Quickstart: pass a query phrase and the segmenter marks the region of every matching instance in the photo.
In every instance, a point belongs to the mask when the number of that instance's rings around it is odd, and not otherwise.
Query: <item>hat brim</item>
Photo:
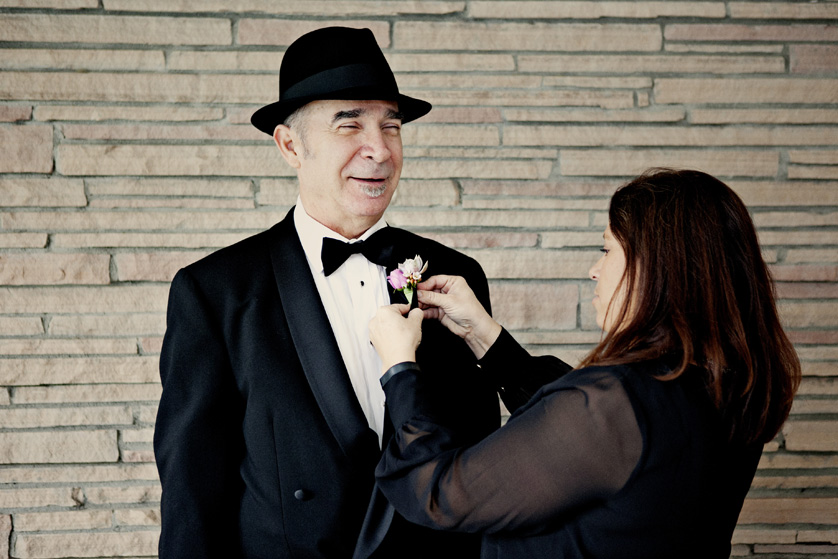
[[[380,92],[372,91],[365,88],[347,90],[331,93],[327,96],[319,96],[303,97],[278,101],[265,106],[257,110],[251,117],[251,122],[256,128],[265,133],[272,136],[277,125],[281,124],[297,109],[310,102],[318,100],[349,100],[376,99],[380,98]],[[393,99],[384,99],[398,102],[399,112],[403,115],[402,123],[406,123],[417,119],[428,113],[433,106],[428,102],[401,94],[397,94]]]

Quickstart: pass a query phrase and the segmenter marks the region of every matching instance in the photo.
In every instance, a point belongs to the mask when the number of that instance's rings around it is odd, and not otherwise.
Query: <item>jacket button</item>
[[[301,501],[305,501],[309,499],[311,496],[309,492],[302,489],[299,489],[294,492],[294,496],[297,500]]]

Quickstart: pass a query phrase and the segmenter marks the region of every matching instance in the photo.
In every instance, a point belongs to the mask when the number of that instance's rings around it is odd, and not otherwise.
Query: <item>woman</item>
[[[388,410],[397,430],[376,471],[379,485],[395,508],[411,521],[446,530],[484,533],[483,558],[729,558],[731,536],[765,443],[775,436],[788,414],[800,377],[800,366],[792,346],[779,324],[770,278],[747,209],[732,190],[709,175],[694,171],[654,170],[619,188],[611,200],[602,256],[589,273],[597,283],[593,304],[604,337],[575,371],[562,375],[567,367],[554,358],[532,358],[480,307],[462,278],[437,276],[419,285],[418,296],[426,318],[436,318],[466,340],[487,378],[494,382],[512,415],[506,425],[473,447],[461,448],[456,432],[447,429],[415,363],[414,350],[421,336],[422,309],[401,318],[407,307],[384,307],[370,324],[371,340],[382,358]],[[547,383],[525,403],[535,385]]]

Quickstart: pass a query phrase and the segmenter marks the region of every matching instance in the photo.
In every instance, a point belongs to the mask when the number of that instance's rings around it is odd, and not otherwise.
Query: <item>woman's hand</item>
[[[438,320],[452,332],[464,339],[477,358],[481,358],[497,339],[501,332],[501,327],[486,311],[464,279],[458,276],[436,275],[419,284],[416,292],[420,306],[424,311],[425,318],[433,318]]]
[[[416,360],[416,350],[421,340],[421,326],[423,318],[423,312],[419,309],[414,309],[406,316],[402,316],[409,311],[410,306],[406,304],[381,306],[369,324],[370,340],[379,356],[382,362],[382,374],[395,365],[402,362],[411,362]]]

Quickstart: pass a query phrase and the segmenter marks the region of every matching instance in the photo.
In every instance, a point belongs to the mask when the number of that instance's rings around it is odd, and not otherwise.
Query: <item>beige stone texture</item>
[[[533,19],[570,19],[623,18],[690,17],[705,18],[723,18],[725,14],[724,4],[720,2],[689,2],[642,1],[626,2],[600,1],[471,1],[469,7],[469,15],[476,18]]]
[[[78,503],[72,499],[72,490],[69,488],[57,488],[22,488],[0,489],[0,509],[4,510],[37,507],[53,507],[58,506],[65,507],[76,506]],[[4,440],[1,434],[0,440]]]
[[[728,2],[730,16],[739,19],[753,18],[758,19],[773,19],[777,18],[792,19],[816,19],[835,20],[838,16],[838,4],[822,3],[813,3],[789,2]]]
[[[838,212],[828,212],[815,214],[801,211],[792,211],[776,212],[767,211],[763,212],[754,212],[753,218],[758,230],[762,228],[768,228],[787,227],[792,228],[825,226],[838,225]],[[828,244],[830,240],[838,240],[838,235],[831,232],[825,231],[823,238],[824,244]]]
[[[256,206],[251,199],[199,198],[147,198],[143,197],[135,198],[123,197],[111,198],[103,198],[91,197],[89,208],[113,209],[138,208],[166,208],[189,209],[252,209]]]
[[[793,451],[835,451],[838,446],[838,426],[835,421],[811,421],[793,420],[786,423],[783,428],[783,433],[786,443],[786,448]]]
[[[62,556],[67,557],[89,558],[100,557],[128,558],[129,554],[133,556],[156,556],[159,536],[159,531],[127,531],[123,532],[103,532],[86,534],[82,539],[71,533],[22,534],[16,539],[15,552],[19,559],[49,559]]]
[[[135,124],[126,125],[106,124],[80,125],[70,124],[63,124],[59,128],[64,137],[71,140],[90,140],[94,141],[105,140],[126,140],[133,141],[137,140],[160,141],[196,141],[217,142],[240,141],[259,141],[265,136],[251,125],[229,125],[225,124],[196,126],[180,124],[171,126],[156,123],[151,125]]]
[[[155,210],[71,212],[53,212],[19,211],[0,213],[0,217],[6,227],[23,230],[108,231],[133,230],[156,231],[213,231],[222,223],[226,229],[260,231],[269,227],[285,216],[284,212],[267,209],[262,211],[177,211]]]
[[[441,209],[433,212],[390,209],[385,215],[392,225],[409,228],[421,227],[522,227],[540,229],[547,229],[561,227],[579,227],[586,226],[588,222],[587,212],[531,211],[520,211],[500,212],[476,210],[472,211],[449,211]]]
[[[87,501],[93,505],[126,504],[143,504],[151,502],[160,502],[161,489],[159,484],[151,486],[113,487],[109,486],[95,487],[86,488],[86,492]]]
[[[838,499],[829,497],[821,498],[804,498],[754,498],[746,499],[739,519],[740,524],[790,524],[795,523],[834,524],[838,515]]]
[[[264,13],[285,16],[291,15],[338,16],[374,15],[379,16],[417,14],[455,14],[463,11],[466,2],[459,0],[412,0],[408,2],[401,0],[330,0],[326,2],[300,2],[296,0],[240,0],[236,5],[236,13]],[[105,9],[158,12],[230,12],[230,3],[223,0],[203,0],[198,4],[191,0],[104,0]],[[340,24],[348,24],[341,20]]]
[[[196,261],[206,255],[206,252],[156,252],[146,253],[129,253],[119,254],[114,258],[119,281],[171,281],[177,271],[181,268]]]
[[[660,49],[662,43],[661,28],[656,25],[611,23],[607,24],[519,23],[403,22],[396,22],[394,26],[394,48],[407,49],[461,50],[465,51],[502,50],[542,51],[547,50],[582,51],[594,50],[601,51],[655,51]]]
[[[424,145],[437,146],[442,145],[459,146],[496,146],[500,144],[500,132],[498,127],[493,125],[464,125],[431,125],[412,127],[405,127],[402,135],[404,143],[408,145]]]
[[[126,357],[98,356],[100,357],[77,357],[33,358],[6,361],[0,372],[0,386],[17,386],[47,384],[63,385],[72,384],[123,383],[149,383],[158,381],[157,362],[155,358],[138,356]]]
[[[5,177],[0,180],[0,205],[7,207],[24,207],[28,206],[41,207],[85,207],[87,203],[83,181],[76,179],[50,178],[25,178]]]
[[[463,200],[463,209],[500,209],[504,210],[513,209],[536,209],[575,210],[596,210],[603,211],[607,210],[608,204],[608,200],[599,200],[579,199],[575,200],[532,198],[508,198],[488,200],[480,199],[467,199]]]
[[[114,247],[125,248],[136,248],[203,249],[220,248],[232,244],[252,235],[255,231],[250,232],[232,233],[93,233],[67,234],[51,234],[52,246],[58,248],[110,248]]]
[[[712,103],[716,104],[773,103],[820,104],[838,103],[838,79],[821,79],[781,78],[660,78],[655,80],[654,95],[657,103]]]
[[[69,15],[26,13],[11,14],[7,13],[0,16],[0,33],[6,41],[27,42],[136,44],[145,45],[226,45],[232,43],[231,21],[223,19],[199,18],[102,15]]]
[[[794,530],[783,530],[779,529],[765,530],[758,529],[736,528],[734,532],[731,540],[733,544],[746,543],[795,543],[797,532]]]
[[[599,256],[591,251],[551,250],[538,250],[522,249],[510,250],[478,249],[465,251],[480,263],[488,277],[492,279],[574,279],[587,278],[588,271]]]
[[[84,286],[8,287],[0,288],[0,306],[4,313],[42,313],[47,312],[76,313],[160,312],[165,311],[168,290],[168,286],[150,285],[121,285],[116,286],[88,287]]]
[[[791,249],[787,251],[784,258],[784,262],[789,263],[805,263],[838,262],[838,248],[832,249]]]
[[[49,334],[53,336],[129,336],[155,334],[162,334],[165,329],[165,315],[161,313],[132,313],[119,315],[77,315],[67,316],[59,315],[51,317],[49,323]]]
[[[118,106],[70,106],[41,104],[36,107],[34,113],[35,119],[41,121],[91,121],[95,122],[108,121],[168,121],[173,122],[196,121],[214,121],[221,120],[224,114],[222,109],[208,108],[168,107]]]
[[[599,107],[607,109],[626,109],[635,107],[634,96],[631,91],[609,91],[593,89],[585,90],[566,90],[556,89],[552,90],[534,89],[501,90],[483,89],[472,90],[446,89],[423,89],[415,88],[404,93],[432,102],[433,106],[479,106],[520,107],[524,106],[552,108],[566,106],[574,107],[578,106]]]
[[[503,120],[501,110],[497,108],[489,107],[443,107],[441,108],[434,108],[429,114],[422,118],[422,122],[429,123],[436,122],[459,123],[498,123]]]
[[[15,528],[17,532],[33,532],[57,530],[91,530],[112,528],[113,524],[113,512],[106,510],[75,510],[70,512],[52,512],[18,513],[14,515]]]
[[[599,73],[603,72],[622,73],[691,73],[716,74],[785,73],[785,62],[781,56],[716,56],[703,54],[697,55],[632,55],[611,54],[605,55],[523,55],[518,57],[519,70],[525,72],[578,72]]]
[[[50,8],[66,10],[89,8],[97,8],[99,4],[99,0],[0,0],[0,7],[25,8]]]
[[[4,156],[0,161],[0,173],[49,173],[53,167],[53,134],[51,126],[33,124],[20,126],[0,126],[0,145],[4,146]]]
[[[827,542],[835,544],[838,544],[838,531],[834,530],[799,530],[797,533],[797,541],[802,543],[811,542]]]
[[[601,247],[603,241],[602,232],[552,232],[542,234],[541,246],[545,248],[590,247]]]
[[[46,408],[0,409],[0,420],[6,429],[86,426],[120,426],[131,425],[133,421],[133,416],[130,408],[126,406],[106,406],[104,407],[90,407],[70,409]]]
[[[162,523],[159,509],[150,509],[116,509],[114,512],[114,517],[117,525],[122,526],[158,526]]]
[[[477,180],[461,180],[464,194],[469,195],[501,197],[513,196],[552,197],[582,198],[599,197],[609,199],[618,185],[617,181],[609,180],[563,178],[557,181]]]
[[[510,108],[504,109],[503,114],[507,121],[590,122],[676,122],[685,120],[686,111],[682,108],[668,107],[660,108],[656,107],[642,110],[632,109],[619,110],[570,108],[558,109],[514,109]]]
[[[54,484],[58,483],[79,485],[87,483],[120,482],[129,485],[136,481],[154,481],[158,479],[157,469],[153,464],[149,465],[135,464],[129,465],[118,463],[103,465],[33,465],[10,466],[0,469],[0,482],[9,483]]]
[[[118,456],[116,430],[86,430],[84,431],[30,432],[8,432],[0,433],[0,464],[72,463],[115,462]]]
[[[553,168],[553,161],[535,160],[525,160],[521,161],[497,159],[449,160],[412,160],[405,167],[402,177],[406,179],[440,179],[459,178],[496,179],[535,179],[542,180],[549,177]]]
[[[578,288],[572,284],[553,282],[536,282],[518,283],[494,282],[492,286],[492,305],[494,318],[508,329],[537,328],[555,330],[573,330],[576,326],[576,310],[579,299]],[[535,292],[538,296],[534,297]]]
[[[737,193],[749,207],[760,206],[809,206],[838,205],[838,182],[815,182],[793,181],[782,182],[746,181],[731,180],[728,183]]]
[[[86,181],[91,195],[102,196],[131,196],[180,198],[189,197],[221,197],[252,198],[253,194],[251,182],[245,179],[195,178],[162,179],[153,177],[140,179],[121,178],[93,179]]]
[[[0,49],[0,65],[7,70],[33,70],[54,69],[91,71],[106,70],[119,70],[127,67],[134,69],[161,71],[165,69],[165,60],[163,51],[139,51],[95,49],[76,50],[64,48],[52,50],[38,49]]]
[[[5,106],[0,106],[0,122],[14,122],[30,120],[32,116],[33,110],[31,106],[21,105],[7,105]]]
[[[2,339],[0,343],[0,355],[7,356],[40,355],[96,355],[119,354],[137,354],[137,341],[130,339],[123,340],[119,339]]]
[[[23,336],[40,335],[44,333],[44,328],[42,320],[37,317],[10,317],[4,316],[0,318],[0,335],[7,336]]]
[[[0,285],[44,285],[67,284],[106,284],[110,283],[109,272],[110,256],[97,254],[8,254],[0,256]]]
[[[402,83],[398,75],[401,72],[470,72],[474,71],[493,72],[501,72],[512,71],[516,69],[515,58],[508,54],[482,54],[460,53],[394,53],[387,57],[391,68],[397,75],[397,82]]]
[[[216,74],[190,74],[91,72],[52,72],[0,71],[0,100],[63,101],[120,103],[256,103],[276,100],[276,76],[243,74],[233,79],[226,75]]]
[[[694,108],[689,111],[689,121],[695,124],[725,124],[748,123],[783,124],[807,124],[838,123],[838,109],[809,109],[805,108],[785,109],[780,108],[762,109],[710,109]]]
[[[447,246],[458,249],[473,248],[496,248],[535,247],[538,242],[538,235],[534,233],[443,233],[427,232],[423,236],[437,241]]]
[[[64,404],[147,401],[159,401],[161,389],[158,382],[153,384],[106,384],[62,386],[30,387],[21,387],[15,390],[14,404]]]
[[[400,87],[411,90],[426,89],[441,89],[472,90],[476,89],[491,90],[497,90],[514,88],[524,91],[540,89],[543,83],[542,77],[536,75],[499,73],[485,74],[466,74],[455,72],[450,73],[430,74],[419,73],[415,74],[408,74],[398,78]],[[405,130],[412,128],[407,126]],[[417,124],[422,125],[421,121]]]
[[[838,45],[792,45],[790,48],[790,69],[792,73],[799,74],[811,74],[825,72],[833,73],[838,71]],[[836,19],[838,19],[838,6],[836,6]]]
[[[4,514],[0,516],[0,557],[5,557],[6,559],[9,555],[9,544],[12,527],[11,515]]]
[[[66,144],[58,148],[58,168],[63,175],[96,175],[100,176],[129,175],[159,176],[164,175],[203,176],[293,176],[292,169],[284,163],[274,146],[199,145],[195,146],[177,145],[86,145]]]
[[[683,53],[730,53],[734,54],[751,53],[766,53],[783,54],[785,47],[781,44],[762,44],[758,43],[750,44],[743,44],[703,43],[687,42],[683,43],[668,41],[665,45],[665,51]]]
[[[612,149],[604,150],[586,149],[582,150],[562,149],[560,156],[560,169],[564,176],[618,176],[633,177],[649,168],[658,166],[682,168],[693,168],[722,177],[738,176],[773,177],[777,174],[779,158],[777,151],[736,150],[732,151],[716,149],[712,150],[670,149]]]
[[[811,166],[803,166],[793,165],[789,167],[788,176],[791,179],[811,179],[838,180],[838,166],[827,167]]]
[[[390,48],[390,25],[386,22],[361,20],[334,22],[315,20],[306,21],[287,19],[288,20],[243,18],[238,21],[236,37],[236,43],[243,45],[258,45],[287,46],[302,35],[319,28],[334,25],[340,25],[359,28],[369,28],[375,36],[377,42],[382,49]]]
[[[838,41],[838,30],[833,26],[821,24],[789,24],[777,25],[769,24],[759,25],[728,24],[670,24],[665,27],[664,36],[665,40],[718,41],[772,41],[776,42],[785,41]]]
[[[433,207],[438,207],[442,206],[449,207],[457,206],[460,201],[459,191],[455,182],[450,180],[412,180],[408,179],[400,182],[397,190],[391,202],[391,206],[396,207],[422,206]]]
[[[806,163],[832,165],[838,165],[838,150],[809,150],[805,151],[793,150],[788,151],[789,157],[789,161],[792,163]]]

